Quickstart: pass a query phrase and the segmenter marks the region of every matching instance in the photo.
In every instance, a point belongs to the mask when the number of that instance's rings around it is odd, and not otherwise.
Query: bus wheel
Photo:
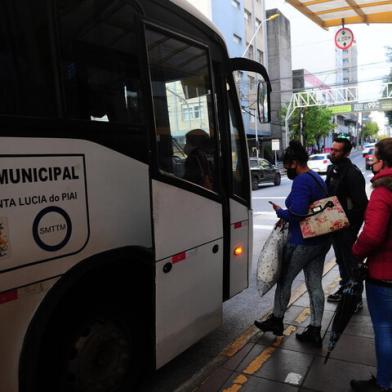
[[[137,350],[131,326],[120,317],[110,314],[103,313],[86,319],[75,328],[74,332],[70,337],[64,351],[66,355],[62,376],[63,382],[62,391],[93,392],[97,391],[110,392],[128,390],[132,385],[133,380],[137,378],[138,368],[135,358]]]
[[[115,303],[107,303],[97,309],[85,302],[83,306],[63,309],[63,315],[56,318],[55,322],[50,324],[50,330],[43,343],[39,364],[38,379],[35,384],[36,388],[30,390],[38,392],[42,391],[71,392],[129,392],[135,387],[139,380],[144,365],[143,344],[145,340],[143,332],[137,327],[143,324],[141,320],[133,320],[124,310],[117,307]],[[100,302],[99,297],[96,302]]]

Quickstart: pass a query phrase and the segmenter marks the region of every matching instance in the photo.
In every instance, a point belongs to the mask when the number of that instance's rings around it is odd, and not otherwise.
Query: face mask
[[[292,180],[297,176],[296,169],[294,168],[288,168],[287,171],[287,177],[291,180]]]

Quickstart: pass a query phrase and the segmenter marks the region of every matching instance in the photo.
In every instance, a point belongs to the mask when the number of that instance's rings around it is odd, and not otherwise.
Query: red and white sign
[[[343,50],[349,48],[353,45],[354,41],[354,35],[352,31],[350,29],[343,27],[336,32],[335,37],[335,43],[336,47]]]

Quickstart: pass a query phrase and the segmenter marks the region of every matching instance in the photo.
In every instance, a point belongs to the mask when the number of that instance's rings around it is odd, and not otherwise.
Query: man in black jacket
[[[329,194],[337,196],[348,218],[350,225],[347,229],[341,230],[334,234],[332,240],[334,250],[341,277],[340,288],[334,293],[328,296],[328,302],[340,302],[342,295],[342,288],[348,280],[350,276],[350,267],[353,262],[351,251],[352,246],[356,239],[363,222],[368,200],[365,189],[366,185],[364,177],[358,167],[353,164],[349,158],[352,147],[351,143],[348,139],[342,138],[338,138],[334,140],[331,150],[330,159],[333,164],[328,167],[326,182],[328,188]]]

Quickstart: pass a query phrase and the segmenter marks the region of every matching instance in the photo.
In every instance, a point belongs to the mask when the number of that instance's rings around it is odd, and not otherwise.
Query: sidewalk
[[[323,348],[318,349],[296,341],[295,332],[301,332],[309,323],[309,302],[307,292],[302,291],[298,296],[292,296],[292,303],[285,315],[285,331],[283,337],[276,337],[270,333],[264,333],[252,326],[220,355],[220,359],[216,361],[217,365],[206,378],[200,387],[193,390],[200,392],[213,392],[217,391],[232,392],[242,391],[277,392],[304,391],[311,392],[351,392],[350,379],[369,379],[371,374],[376,374],[373,331],[365,297],[364,307],[358,314],[354,315],[331,355],[328,363],[324,366],[324,360],[327,350],[331,325],[336,305],[326,302],[322,328],[323,342]],[[335,290],[339,280],[338,267],[333,263],[331,269],[324,274],[323,281],[324,290],[326,296]]]

